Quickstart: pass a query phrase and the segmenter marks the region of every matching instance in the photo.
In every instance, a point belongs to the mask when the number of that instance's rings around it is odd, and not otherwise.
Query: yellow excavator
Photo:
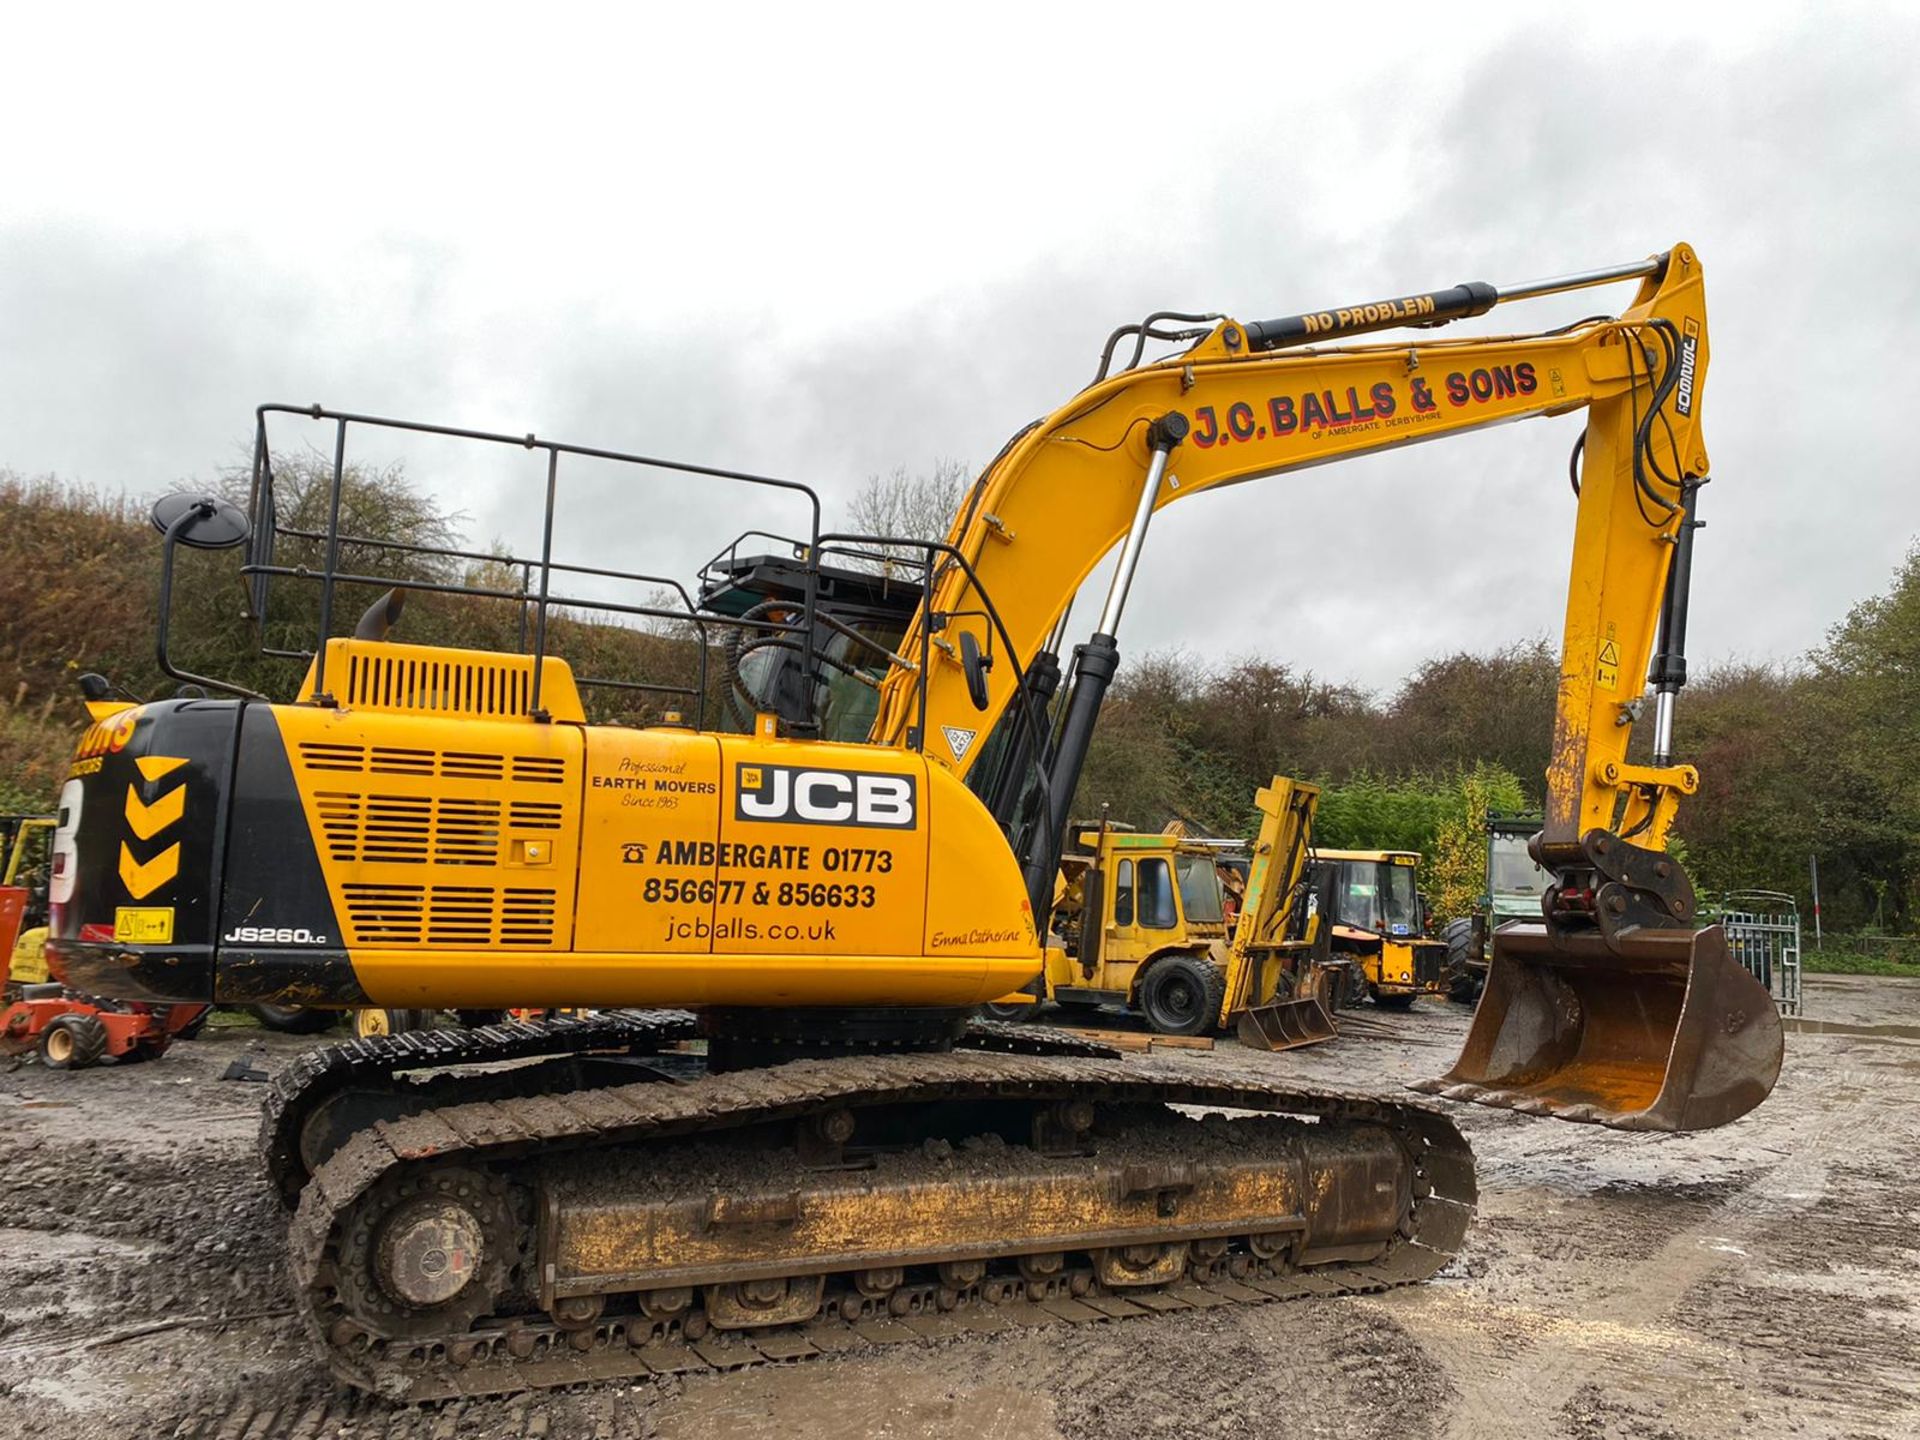
[[[1643,261],[1507,289],[1479,283],[1258,322],[1160,312],[1114,333],[1091,384],[1012,438],[974,484],[944,542],[824,533],[817,495],[799,482],[517,436],[282,405],[260,407],[248,508],[197,492],[162,500],[158,659],[181,693],[125,708],[99,696],[60,799],[47,956],[58,976],[93,993],[178,1001],[427,1008],[630,1007],[569,1019],[408,1033],[315,1051],[275,1078],[262,1127],[268,1170],[293,1207],[290,1271],[306,1328],[340,1377],[388,1396],[420,1400],[801,1358],[854,1344],[1003,1326],[1027,1311],[1080,1320],[1376,1289],[1428,1277],[1458,1249],[1476,1199],[1470,1150],[1439,1106],[1105,1055],[1097,1045],[973,1017],[1037,975],[1069,805],[1117,656],[1120,619],[1156,510],[1205,491],[1537,415],[1587,413],[1547,811],[1534,851],[1556,878],[1538,921],[1501,928],[1472,1032],[1440,1095],[1632,1130],[1714,1127],[1760,1104],[1778,1076],[1782,1029],[1768,997],[1696,918],[1689,881],[1664,847],[1676,806],[1698,777],[1672,756],[1697,500],[1709,467],[1699,418],[1708,349],[1701,263],[1684,244]],[[659,579],[555,558],[555,509],[586,462],[623,467],[661,508],[677,483],[732,488],[757,522],[779,501],[801,518],[794,589],[736,614],[645,600]],[[340,520],[350,442],[373,433],[381,444],[422,433],[536,461],[545,501],[539,552],[423,581],[404,538],[356,535]],[[289,702],[184,667],[170,643],[174,568],[187,548],[240,550],[264,644],[306,673]],[[549,650],[556,613],[676,620],[702,664],[718,648],[728,670],[696,679],[577,675]],[[1513,300],[1618,281],[1638,286],[1622,312],[1535,335],[1447,341],[1430,329]],[[465,607],[490,599],[527,619],[521,650],[494,653],[393,640],[408,594]],[[274,438],[310,426],[334,457],[326,525],[298,531],[275,510]],[[919,554],[920,602],[905,628],[877,635],[836,615],[834,560],[870,577]],[[585,700],[651,685],[679,691],[661,724],[589,724]],[[1120,554],[1097,619],[1060,685],[1073,594],[1116,545]],[[713,681],[757,696],[749,734],[704,726]],[[310,646],[288,643],[287,589],[309,600]],[[1651,685],[1653,763],[1627,757]],[[353,593],[377,596],[349,637],[335,623]]]

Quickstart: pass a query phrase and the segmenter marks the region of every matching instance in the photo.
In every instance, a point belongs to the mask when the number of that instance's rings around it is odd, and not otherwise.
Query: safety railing
[[[830,675],[848,676],[878,688],[890,680],[905,688],[893,713],[912,717],[905,743],[918,749],[927,730],[927,680],[937,649],[967,670],[990,668],[1000,655],[1013,683],[1011,724],[1030,739],[1017,770],[1036,776],[1044,771],[1050,717],[1033,698],[1004,622],[961,551],[941,540],[822,532],[819,495],[799,481],[542,439],[302,406],[258,406],[247,514],[214,497],[174,496],[155,517],[165,534],[156,657],[162,671],[186,683],[254,698],[266,698],[238,683],[179,669],[169,654],[175,546],[245,545],[241,570],[263,653],[311,666],[310,704],[335,704],[325,641],[334,637],[342,587],[470,597],[519,607],[518,653],[532,655],[530,717],[548,720],[540,692],[556,616],[666,620],[694,647],[697,677],[692,684],[622,675],[575,675],[578,685],[682,697],[697,728],[709,728],[710,655],[721,635],[736,635],[733,659],[746,647],[772,646],[794,672],[772,708],[790,734],[817,735]],[[538,454],[545,460],[538,553],[469,550],[397,536],[358,534],[346,524],[350,439],[364,432],[453,440]],[[808,525],[802,536],[748,529],[701,568],[698,596],[669,576],[570,562],[554,555],[556,518],[574,462],[606,462],[640,471],[729,482],[803,501]],[[908,650],[876,640],[822,602],[822,576],[839,585],[853,572],[899,590],[908,602],[898,630],[914,638]],[[300,422],[325,426],[330,460],[294,520],[281,519],[273,432]],[[787,568],[779,601],[732,615],[706,601],[713,587],[752,563],[754,550],[777,554]],[[271,631],[272,639],[312,634],[311,648],[270,643],[269,598],[283,584],[317,587],[317,605]],[[929,613],[936,577],[951,567],[969,578],[975,608],[950,614]],[[637,590],[632,599],[582,593],[581,579]],[[1050,805],[1041,828],[1054,829]]]
[[[686,699],[696,725],[704,725],[712,633],[740,625],[789,632],[804,669],[811,669],[815,630],[813,585],[805,582],[794,614],[779,622],[739,620],[702,611],[684,586],[669,576],[561,561],[554,556],[555,517],[563,491],[562,459],[605,461],[646,471],[732,482],[799,497],[806,506],[809,539],[801,544],[802,556],[817,553],[822,510],[816,492],[798,481],[542,439],[305,407],[268,404],[258,408],[249,495],[245,562],[241,568],[264,653],[314,666],[313,701],[331,703],[325,641],[335,633],[336,600],[343,585],[422,592],[511,603],[519,607],[519,650],[533,655],[530,713],[544,720],[540,691],[551,621],[558,615],[661,620],[682,628],[696,655],[694,684],[612,675],[578,675],[582,687],[648,692]],[[349,468],[349,436],[358,429],[445,438],[534,452],[545,457],[540,546],[537,555],[479,551],[353,533],[341,524]],[[331,471],[325,476],[324,523],[289,524],[280,520],[270,425],[296,418],[331,426]],[[290,649],[267,644],[268,599],[276,580],[319,587],[312,649]],[[254,693],[229,682],[179,671],[169,659],[170,586],[163,585],[158,650],[161,669],[177,678],[243,695]],[[631,600],[575,592],[582,579],[630,587]],[[318,550],[317,563],[286,563],[281,547],[291,541]],[[434,567],[465,562],[466,578],[434,578]],[[171,576],[173,535],[169,535],[164,574]]]

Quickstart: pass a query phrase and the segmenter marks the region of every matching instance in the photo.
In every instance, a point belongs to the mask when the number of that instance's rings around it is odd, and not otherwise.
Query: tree
[[[1920,910],[1920,644],[1920,544],[1908,552],[1887,593],[1861,602],[1829,634],[1826,645],[1815,653],[1809,696],[1815,748],[1804,759],[1822,774],[1815,811],[1821,854],[1833,853],[1856,873],[1860,901],[1872,900],[1872,923],[1904,931]]]
[[[1487,889],[1487,820],[1491,813],[1514,813],[1526,809],[1525,794],[1518,778],[1499,765],[1481,762],[1456,777],[1448,809],[1423,857],[1423,884],[1437,923],[1471,914]]]
[[[898,465],[887,476],[870,475],[848,505],[845,529],[855,534],[894,539],[933,541],[946,540],[970,479],[968,467],[956,460],[936,459],[930,471],[918,474]],[[911,546],[878,546],[885,555],[918,564],[925,554]]]
[[[1382,734],[1399,764],[1414,769],[1445,769],[1487,761],[1523,778],[1536,790],[1543,784],[1549,754],[1559,675],[1557,657],[1544,641],[1538,639],[1483,655],[1462,652],[1423,663],[1402,686],[1389,708]]]

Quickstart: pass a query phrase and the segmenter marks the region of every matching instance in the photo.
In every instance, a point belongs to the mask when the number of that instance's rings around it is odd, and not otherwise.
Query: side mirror
[[[237,506],[219,497],[182,492],[168,495],[156,502],[151,513],[152,525],[162,534],[195,548],[214,550],[231,548],[245,542],[250,535],[250,525],[244,512]]]
[[[959,635],[961,661],[970,700],[976,710],[984,711],[989,704],[986,675],[993,663],[991,657],[984,655],[971,632],[963,630]]]

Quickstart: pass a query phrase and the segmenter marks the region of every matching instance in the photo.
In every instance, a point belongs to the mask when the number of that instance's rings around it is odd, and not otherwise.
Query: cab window
[[[1181,907],[1190,923],[1220,923],[1224,918],[1221,881],[1213,856],[1180,855],[1176,859]]]
[[[1116,866],[1113,900],[1113,923],[1117,926],[1132,926],[1134,922],[1134,861],[1121,859]]]
[[[1142,861],[1140,866],[1138,910],[1140,927],[1155,929],[1172,929],[1178,925],[1178,913],[1175,906],[1172,874],[1168,862],[1162,858]]]

